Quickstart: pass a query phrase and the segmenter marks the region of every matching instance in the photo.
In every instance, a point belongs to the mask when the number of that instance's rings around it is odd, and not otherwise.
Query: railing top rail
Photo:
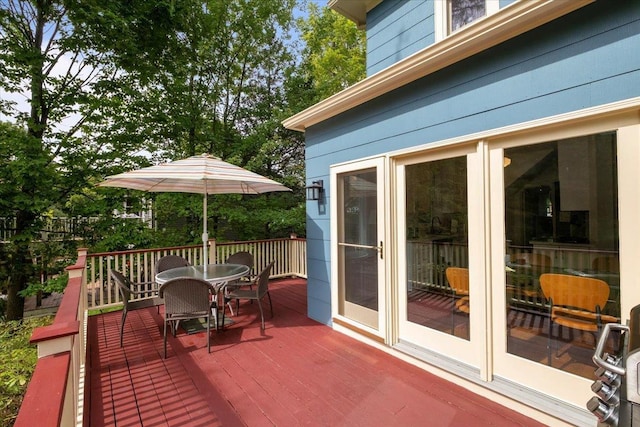
[[[126,255],[140,253],[159,251],[170,251],[179,250],[201,248],[200,243],[195,245],[190,245],[166,247],[139,249],[134,249],[122,251],[116,251],[93,253],[86,255],[89,257],[98,257],[107,256]],[[296,240],[299,241],[305,241],[305,238],[293,237],[288,237],[286,238],[280,238],[256,240],[241,241],[221,242],[216,240],[215,242],[216,246],[230,246],[241,245],[258,244],[267,242]]]
[[[132,254],[159,251],[168,251],[188,249],[198,248],[202,245],[188,245],[186,246],[160,247],[154,248],[139,249],[135,249],[120,251],[113,251],[96,253],[92,253],[88,254],[88,257],[99,257],[106,256],[125,255]]]

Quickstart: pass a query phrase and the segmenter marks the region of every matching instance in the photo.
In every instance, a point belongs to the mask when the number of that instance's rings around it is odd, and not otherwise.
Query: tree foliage
[[[0,15],[0,110],[14,125],[1,125],[0,216],[17,218],[17,229],[10,245],[2,245],[4,265],[0,264],[0,281],[9,283],[8,318],[20,319],[24,304],[19,293],[36,279],[32,258],[56,257],[33,243],[39,237],[43,215],[53,212],[69,216],[100,219],[83,224],[85,243],[93,250],[113,250],[199,242],[202,222],[202,196],[186,194],[150,194],[126,190],[94,187],[104,176],[206,152],[280,182],[294,191],[255,196],[241,195],[210,196],[208,216],[210,235],[219,239],[257,239],[288,236],[292,232],[304,236],[304,135],[283,129],[282,120],[364,77],[364,35],[350,22],[326,8],[309,5],[308,18],[297,22],[304,48],[291,39],[295,0],[160,0],[132,2],[128,0],[4,0]],[[143,210],[152,202],[155,210],[158,230],[151,230],[113,213],[123,212],[124,205]],[[27,109],[15,102],[16,96],[25,96]],[[73,250],[71,242],[60,245],[60,251]]]
[[[0,111],[25,130],[24,139],[34,154],[8,157],[13,166],[27,165],[23,182],[12,178],[1,181],[3,193],[15,192],[11,206],[6,202],[0,215],[18,218],[17,232],[10,246],[2,249],[12,261],[13,270],[8,272],[10,287],[8,317],[21,318],[23,301],[17,296],[34,276],[29,245],[40,228],[38,222],[42,214],[52,209],[67,215],[100,216],[104,218],[86,227],[87,242],[109,250],[150,245],[172,236],[154,236],[117,217],[109,217],[110,212],[121,211],[126,199],[144,199],[188,201],[183,207],[188,234],[174,237],[173,243],[189,243],[202,222],[201,198],[184,195],[148,195],[122,190],[92,188],[107,175],[205,152],[272,178],[292,188],[295,192],[258,198],[217,197],[210,202],[210,219],[222,238],[242,234],[246,238],[276,237],[292,231],[300,232],[303,216],[303,147],[299,139],[289,140],[279,124],[286,113],[285,72],[295,61],[286,39],[292,20],[293,0],[237,0],[231,1],[161,0],[134,2],[119,0],[6,0],[0,10],[0,89],[2,93],[26,96],[28,108],[22,112],[11,96],[0,99]],[[278,215],[278,211],[296,212],[298,216]],[[20,199],[19,193],[33,196],[28,201]],[[249,229],[261,234],[249,236]],[[175,218],[175,211],[165,218]]]
[[[305,44],[303,51],[303,61],[299,70],[308,73],[308,77],[312,82],[316,93],[313,101],[317,102],[330,96],[362,80],[366,75],[366,35],[364,31],[358,30],[356,24],[327,7],[321,8],[312,2],[308,6],[308,18],[298,20],[298,26]]]

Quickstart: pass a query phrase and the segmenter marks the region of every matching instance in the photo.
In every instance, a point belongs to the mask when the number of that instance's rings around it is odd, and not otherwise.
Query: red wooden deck
[[[168,358],[163,360],[162,315],[152,308],[131,312],[126,322],[124,347],[120,349],[118,336],[121,312],[115,312],[91,317],[89,324],[89,359],[90,407],[86,409],[92,427],[111,426],[298,426],[538,426],[537,422],[309,319],[306,315],[306,281],[301,279],[271,281],[270,288],[274,306],[274,318],[267,317],[266,331],[261,332],[257,304],[241,304],[240,314],[234,317],[235,324],[220,332],[212,332],[212,351],[207,354],[205,332],[189,335],[183,332],[168,338]]]

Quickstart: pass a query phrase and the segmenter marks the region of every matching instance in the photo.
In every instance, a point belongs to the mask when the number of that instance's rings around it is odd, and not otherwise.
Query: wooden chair
[[[469,287],[469,272],[467,268],[453,267],[448,267],[446,270],[446,274],[447,280],[456,297],[460,297],[455,301],[455,308],[460,311],[469,314],[470,312]]]
[[[171,325],[173,335],[175,336],[179,320],[197,319],[201,318],[205,319],[207,335],[207,349],[210,354],[210,322],[212,314],[211,309],[210,297],[213,291],[212,286],[207,282],[203,280],[194,278],[177,278],[168,281],[161,286],[159,290],[159,296],[164,299],[165,310],[164,317],[164,358],[166,358],[167,324]]]
[[[613,316],[602,314],[602,310],[606,304],[610,293],[609,285],[604,281],[594,278],[561,274],[544,273],[540,277],[540,284],[544,295],[549,305],[548,363],[551,364],[551,345],[553,324],[570,328],[593,333],[596,343],[603,324],[618,322],[617,318]]]
[[[265,295],[268,297],[270,305],[271,315],[273,318],[273,308],[271,298],[269,293],[268,284],[271,270],[276,261],[272,261],[258,276],[255,283],[256,287],[255,289],[239,289],[233,290],[228,293],[228,297],[231,299],[236,299],[236,311],[239,311],[239,300],[242,299],[253,300],[257,301],[261,317],[261,330],[265,329],[264,315],[261,301]],[[224,324],[224,309],[223,311],[223,326]]]
[[[123,307],[120,330],[120,347],[123,347],[123,335],[126,318],[129,311],[155,306],[159,306],[164,302],[157,296],[149,298],[137,300],[131,300],[132,296],[149,294],[150,290],[136,291],[133,290],[134,286],[131,281],[120,272],[116,270],[111,270],[110,274],[117,285],[123,303]]]
[[[467,268],[453,267],[448,267],[445,272],[448,283],[452,290],[455,303],[451,318],[451,322],[452,334],[455,335],[456,325],[456,312],[460,312],[470,315],[469,283],[469,272]]]

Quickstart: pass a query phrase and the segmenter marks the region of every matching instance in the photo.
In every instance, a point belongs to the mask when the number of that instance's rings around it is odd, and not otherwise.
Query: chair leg
[[[127,314],[127,310],[125,309],[123,309],[122,317],[121,321],[120,334],[120,347],[123,347],[123,341],[124,325],[126,320]]]
[[[218,311],[217,304],[214,300],[212,303],[211,301],[210,309],[211,313],[214,317],[215,325],[215,329],[218,330]],[[223,311],[223,317],[224,315],[224,309]]]
[[[211,351],[210,338],[210,319],[211,315],[212,314],[208,313],[205,319],[207,323],[207,345],[208,353],[212,352]],[[215,316],[216,322],[216,330],[217,328],[217,315]]]
[[[167,339],[167,319],[165,319],[164,322],[164,330],[163,337],[164,347],[163,358],[166,359],[166,355]]]
[[[257,301],[259,308],[261,316],[261,327],[263,331],[265,328],[264,316],[261,301],[261,299],[258,299]]]
[[[267,295],[269,300],[271,313],[271,317],[273,317],[273,310],[272,301],[270,295],[270,294],[267,290]]]
[[[222,316],[222,322],[221,329],[224,330],[225,322],[225,312],[224,307],[223,305]],[[218,327],[217,318],[216,319],[216,328]]]

